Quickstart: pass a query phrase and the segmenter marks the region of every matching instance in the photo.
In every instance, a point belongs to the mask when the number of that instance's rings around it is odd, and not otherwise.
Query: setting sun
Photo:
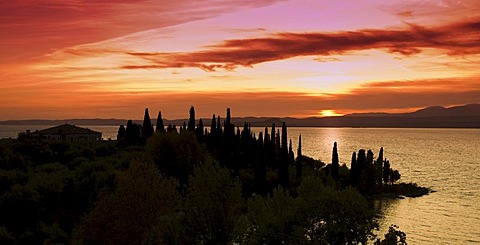
[[[321,116],[324,117],[342,116],[344,114],[338,114],[333,110],[322,110],[320,113]]]

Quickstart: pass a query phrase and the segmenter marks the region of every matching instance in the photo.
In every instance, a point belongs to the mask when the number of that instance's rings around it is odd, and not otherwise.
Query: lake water
[[[376,155],[381,147],[384,147],[384,156],[389,159],[393,169],[398,169],[402,175],[401,182],[414,182],[422,186],[430,187],[437,192],[418,198],[394,199],[388,199],[377,202],[382,208],[381,229],[380,233],[384,233],[390,224],[397,224],[402,231],[406,232],[408,244],[469,244],[480,243],[480,129],[386,129],[364,128],[289,128],[288,132],[293,141],[295,150],[298,142],[298,135],[302,134],[302,150],[304,154],[328,163],[331,159],[333,142],[337,142],[340,161],[350,166],[351,153],[362,148],[372,149]],[[0,126],[0,138],[14,138],[21,132],[27,129],[33,130],[46,128],[48,126]],[[103,132],[103,139],[116,139],[118,126],[84,126],[93,130]],[[263,128],[253,128],[255,132],[263,131]]]

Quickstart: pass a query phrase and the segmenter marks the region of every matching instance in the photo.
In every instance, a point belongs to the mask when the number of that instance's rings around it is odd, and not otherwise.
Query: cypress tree
[[[217,131],[216,120],[215,114],[213,114],[210,126],[210,134],[214,135],[216,132]]]
[[[292,141],[290,138],[289,145],[289,150],[288,154],[289,158],[288,157],[289,162],[289,166],[290,165],[294,164],[295,159],[293,150],[292,145]]]
[[[289,175],[288,170],[288,157],[287,128],[285,122],[283,122],[282,125],[281,145],[280,154],[279,164],[278,175],[279,184],[286,188],[288,184],[288,179]]]
[[[257,143],[257,150],[256,163],[254,169],[254,188],[256,193],[260,193],[261,194],[265,192],[266,176],[267,169],[265,155],[263,135],[260,131],[259,136]]]
[[[391,170],[389,161],[385,159],[385,161],[383,171],[383,182],[385,183],[389,183],[390,181]]]
[[[269,140],[270,142],[270,137],[268,133],[268,127],[265,127],[264,143],[266,145]]]
[[[231,113],[230,108],[227,108],[226,117],[225,127],[228,127],[229,128],[231,124]]]
[[[362,174],[366,166],[366,153],[364,149],[361,149],[358,151],[357,160],[358,172],[360,176]]]
[[[280,131],[278,128],[276,133],[275,140],[275,154],[276,158],[279,158],[280,156],[281,148]]]
[[[195,110],[193,106],[191,106],[189,113],[189,119],[187,129],[189,131],[195,131]]]
[[[353,152],[352,155],[351,164],[350,177],[350,181],[352,186],[358,186],[358,175],[359,177],[358,171],[359,171],[357,163],[356,152]]]
[[[217,122],[216,126],[217,124],[217,129],[218,135],[222,135],[222,129],[220,121],[220,116],[217,117]]]
[[[366,152],[364,149],[360,149],[358,152],[357,157],[358,174],[357,179],[358,177],[358,183],[359,191],[364,194],[366,194],[366,188],[367,190],[366,181],[365,177],[366,178],[365,174],[367,165],[366,164]]]
[[[375,177],[376,181],[377,189],[382,187],[383,163],[383,147],[381,147],[379,153],[378,157],[375,163]]]
[[[332,154],[332,162],[331,171],[331,175],[334,180],[338,180],[339,168],[339,161],[337,149],[337,142],[334,142],[334,144]]]
[[[366,167],[364,173],[364,182],[366,186],[365,185],[366,188],[364,193],[370,194],[374,192],[375,192],[375,185],[376,181],[375,176],[375,166],[373,162],[374,156],[374,155],[373,151],[369,149],[367,152],[366,165]]]
[[[274,149],[276,148],[276,144],[277,142],[276,138],[275,123],[272,123],[271,134],[271,141],[274,148]]]
[[[227,108],[226,119],[224,123],[224,132],[228,139],[233,139],[233,138],[235,134],[235,130],[234,126],[231,122],[231,113],[230,108]]]
[[[144,137],[147,138],[153,135],[154,130],[153,129],[153,125],[152,125],[148,110],[146,107],[144,116],[142,132]]]
[[[299,140],[297,152],[296,169],[296,177],[297,179],[301,179],[303,174],[302,157],[302,151],[301,146],[302,148],[301,137],[301,133],[299,136]]]
[[[288,143],[287,132],[287,128],[285,122],[283,122],[282,125],[281,145],[281,151],[284,153],[282,154],[288,155]]]
[[[158,113],[156,125],[156,131],[157,135],[159,133],[163,133],[165,132],[164,123],[162,117],[161,111],[158,112]]]
[[[203,142],[204,130],[203,120],[200,117],[198,126],[196,130],[197,138],[200,142]]]

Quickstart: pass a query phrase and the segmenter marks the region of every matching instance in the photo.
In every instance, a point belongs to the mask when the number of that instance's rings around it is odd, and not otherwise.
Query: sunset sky
[[[195,106],[198,116],[209,117],[214,113],[223,115],[227,107],[232,108],[232,116],[257,116],[300,117],[338,115],[357,112],[405,112],[432,105],[449,106],[480,102],[480,0],[347,0],[337,1],[315,0],[258,0],[254,1],[232,0],[199,1],[195,0],[164,1],[144,0],[23,0],[19,1],[0,1],[0,120],[17,119],[112,118],[142,118],[144,108],[148,107],[154,118],[159,109],[167,119],[185,118],[191,105]]]

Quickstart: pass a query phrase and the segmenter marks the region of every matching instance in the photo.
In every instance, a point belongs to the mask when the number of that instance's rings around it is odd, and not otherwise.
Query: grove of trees
[[[139,125],[130,120],[118,129],[118,140],[83,143],[45,141],[22,133],[17,139],[0,140],[0,244],[71,244],[324,244],[357,244],[375,240],[374,230],[379,226],[366,197],[381,192],[399,178],[398,171],[392,170],[381,149],[377,159],[373,160],[373,152],[362,150],[352,156],[351,170],[339,163],[336,142],[332,149],[332,163],[326,164],[302,154],[301,135],[296,157],[284,122],[279,129],[275,124],[256,135],[247,122],[240,128],[232,124],[230,108],[223,123],[220,116],[213,115],[209,128],[204,127],[203,120],[195,120],[195,109],[190,107],[189,120],[179,127],[172,125],[165,126],[159,111],[155,129],[146,108],[143,124]],[[399,244],[405,240],[405,234],[392,227],[388,237],[377,244]]]

